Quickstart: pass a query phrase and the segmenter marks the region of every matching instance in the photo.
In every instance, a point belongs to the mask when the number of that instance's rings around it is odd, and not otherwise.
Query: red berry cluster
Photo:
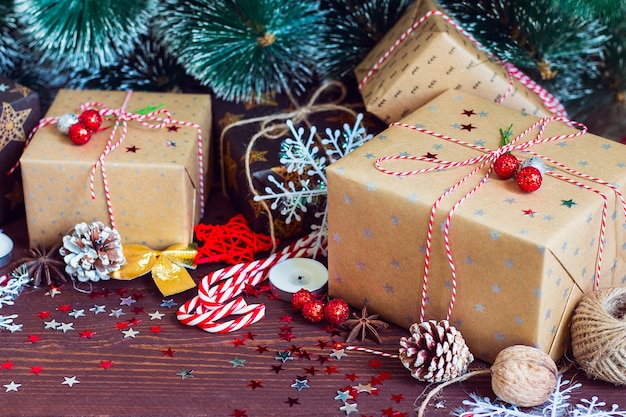
[[[91,138],[92,134],[98,131],[102,123],[103,119],[99,112],[93,109],[84,110],[76,119],[70,119],[71,123],[67,129],[67,134],[72,142],[78,145],[85,145]],[[66,115],[72,117],[74,115]]]
[[[315,296],[311,291],[305,289],[301,289],[293,295],[291,303],[293,308],[301,312],[304,318],[312,322],[320,322],[323,318],[333,325],[338,325],[344,322],[349,316],[350,311],[349,306],[346,301],[340,298],[331,299],[326,304],[320,299]]]
[[[539,189],[542,183],[542,178],[543,174],[542,169],[543,163],[536,158],[531,158],[522,163],[512,154],[508,152],[499,156],[494,163],[493,168],[496,174],[503,179],[509,179],[516,175],[516,181],[521,190],[525,192],[533,192]]]

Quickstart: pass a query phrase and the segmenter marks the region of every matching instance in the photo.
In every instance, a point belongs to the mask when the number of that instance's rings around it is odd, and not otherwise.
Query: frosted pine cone
[[[438,321],[431,320],[426,322],[412,324],[409,329],[411,337],[401,337],[399,354],[400,359],[405,367],[410,370],[413,377],[424,382],[442,382],[450,380],[465,373],[469,364],[474,360],[473,356],[470,352],[461,333],[446,320]]]
[[[119,269],[125,262],[120,235],[117,231],[105,225],[101,222],[96,222],[89,224],[83,222],[76,225],[71,234],[63,237],[63,246],[59,250],[66,264],[65,272],[82,282],[108,280],[110,273]]]

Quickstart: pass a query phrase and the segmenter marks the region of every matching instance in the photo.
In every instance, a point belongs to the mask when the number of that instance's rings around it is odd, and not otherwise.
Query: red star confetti
[[[91,339],[94,334],[95,336],[96,332],[94,332],[89,329],[86,330],[81,332],[79,332],[80,336],[80,338],[84,338]]]
[[[149,330],[152,333],[156,335],[157,335],[162,331],[162,327],[160,326],[151,326]]]
[[[195,226],[194,229],[197,239],[201,244],[195,259],[195,264],[201,264],[219,262],[225,262],[232,265],[244,262],[250,262],[254,260],[255,253],[269,250],[273,247],[271,237],[251,231],[243,215],[239,214],[229,220],[226,225],[206,225],[201,223]]]
[[[316,360],[322,364],[323,364],[329,360],[329,356],[327,355],[317,355],[317,359]]]
[[[252,390],[254,390],[257,388],[262,388],[262,380],[250,380],[250,382],[245,385],[251,387]]]
[[[462,113],[462,114],[467,116],[470,117],[473,115],[477,115],[476,114],[473,110],[474,109],[466,110],[464,109]]]
[[[300,360],[301,359],[312,360],[308,351],[304,349],[301,349],[297,354]]]
[[[325,372],[329,375],[331,375],[338,372],[338,366],[336,365],[332,365],[330,366],[326,366]]]
[[[59,311],[66,313],[70,310],[71,310],[71,304],[64,304],[66,305],[61,305],[56,309]]]
[[[258,352],[258,354],[261,354],[265,352],[269,351],[269,349],[267,345],[257,345],[254,351]]]
[[[368,362],[368,366],[372,367],[376,369],[377,369],[381,366],[379,358],[375,360],[369,360]]]
[[[247,410],[245,410],[235,409],[234,412],[229,416],[236,417],[248,417],[247,412]]]
[[[100,365],[99,366],[106,370],[115,365],[112,362],[112,360],[108,360],[106,361],[100,361]]]
[[[134,145],[133,146],[127,147],[126,148],[126,152],[128,153],[130,152],[135,153],[142,148],[139,148]]]
[[[407,399],[402,395],[404,394],[392,394],[390,399],[392,400],[390,401],[396,401],[394,402],[399,403],[402,401]]]
[[[309,368],[304,368],[305,374],[308,375],[315,376],[316,371],[317,371],[314,366],[310,366]]]
[[[119,330],[123,330],[128,328],[129,327],[129,323],[127,322],[122,322],[118,321],[115,327]]]
[[[352,374],[345,374],[346,379],[347,379],[354,382],[358,377],[357,376],[355,373],[350,373]]]
[[[378,375],[378,376],[380,379],[380,380],[384,381],[391,378],[391,372],[386,372],[380,371]]]
[[[37,317],[43,320],[50,317],[51,315],[50,311],[49,310],[47,311],[43,311],[38,313],[36,316]]]
[[[170,125],[172,126],[167,126],[167,131],[170,132],[179,132],[177,131],[181,128],[180,127],[175,125]]]
[[[289,404],[290,408],[291,407],[295,405],[300,405],[299,400],[299,398],[296,398],[288,397],[287,401],[283,402],[286,404]]]
[[[247,334],[243,335],[243,337],[247,340],[254,340],[254,339],[257,335],[249,331]]]
[[[29,343],[29,342],[33,344],[38,343],[36,342],[41,341],[41,338],[39,334],[35,334],[37,335],[29,335],[25,343]]]
[[[11,360],[7,360],[6,362],[0,365],[0,369],[4,369],[11,370],[13,368],[14,364],[9,361]]]
[[[422,156],[425,158],[430,159],[437,159],[438,154],[433,153],[429,152],[428,152]]]
[[[173,357],[176,351],[172,350],[171,347],[169,347],[165,350],[161,350],[162,354],[162,356],[166,356]]]
[[[373,375],[371,379],[370,380],[370,384],[373,385],[379,385],[383,383],[382,379],[380,379],[380,377],[376,375],[374,377]]]
[[[278,365],[272,365],[270,371],[272,371],[276,373],[276,374],[280,374],[278,373],[283,370],[282,365],[282,364]]]
[[[236,347],[241,346],[241,345],[245,345],[246,338],[240,338],[236,337],[232,342],[235,348]]]
[[[39,375],[40,373],[45,371],[42,366],[43,365],[39,365],[35,366],[31,366],[30,373],[34,373],[35,375]]]
[[[466,130],[470,132],[473,131],[471,130],[477,128],[474,126],[470,123],[471,124],[461,124],[461,130]]]
[[[286,314],[282,316],[277,317],[279,318],[281,322],[291,323],[292,321],[292,316]]]
[[[145,295],[141,292],[137,293],[132,293],[131,296],[134,300],[138,300],[137,301],[142,299],[145,298]]]
[[[146,312],[144,307],[133,307],[131,310],[132,313],[134,314],[138,314]]]
[[[328,342],[318,339],[317,343],[316,344],[320,349],[324,349],[332,344]]]
[[[535,213],[536,214],[538,213],[536,212],[531,209],[525,209],[527,210],[523,210],[524,216],[533,217],[534,217]]]

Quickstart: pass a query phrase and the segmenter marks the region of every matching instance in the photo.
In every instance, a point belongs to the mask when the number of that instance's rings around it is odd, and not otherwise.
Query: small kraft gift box
[[[209,183],[210,165],[209,145],[211,121],[211,100],[209,95],[83,90],[60,90],[48,112],[47,117],[40,122],[20,161],[23,179],[27,222],[30,246],[43,245],[49,247],[57,243],[78,223],[100,221],[117,229],[124,244],[137,243],[159,250],[174,244],[192,243],[193,239],[193,228],[201,219]],[[66,134],[59,131],[59,118],[67,113],[80,114],[84,108],[95,108],[104,116],[102,126],[86,144],[80,146],[73,143]]]
[[[0,75],[0,220],[0,225],[24,216],[24,207],[21,175],[20,170],[12,170],[13,166],[17,163],[23,150],[25,141],[29,133],[37,124],[40,118],[40,103],[38,94],[32,90]]]
[[[475,357],[491,362],[502,348],[516,344],[533,345],[558,359],[567,349],[569,317],[582,295],[602,286],[626,286],[626,208],[621,190],[626,189],[626,146],[585,132],[584,128],[558,117],[538,118],[464,93],[448,90],[403,120],[393,124],[362,147],[328,167],[329,229],[329,295],[343,298],[355,307],[366,304],[371,312],[406,328],[416,321],[448,319],[462,332]],[[498,155],[509,151],[525,165],[546,165],[539,190],[525,193],[514,179],[501,179],[491,170]],[[501,147],[505,136],[512,142]]]
[[[416,0],[388,33],[384,36],[355,69],[355,74],[367,110],[388,123],[398,121],[448,88],[482,97],[515,109],[539,116],[553,114],[564,115],[564,109],[555,98],[512,65],[501,61],[486,50],[446,14],[434,0]]]

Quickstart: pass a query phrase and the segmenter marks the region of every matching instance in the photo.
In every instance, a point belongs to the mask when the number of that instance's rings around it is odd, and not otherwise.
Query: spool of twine
[[[606,381],[618,385],[626,385],[626,287],[604,288],[585,295],[574,311],[571,323],[571,334],[573,353],[575,360],[588,376]]]

